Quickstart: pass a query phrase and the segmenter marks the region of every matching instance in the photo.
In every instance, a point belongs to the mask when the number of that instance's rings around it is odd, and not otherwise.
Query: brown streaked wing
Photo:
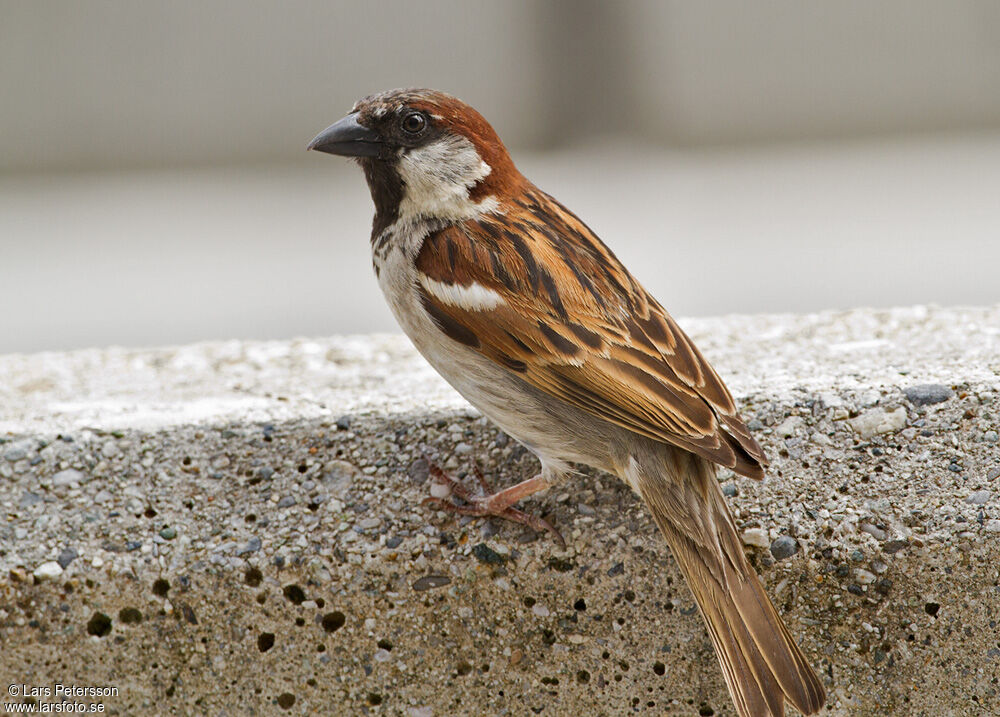
[[[625,269],[610,250],[577,217],[533,186],[521,201],[505,207],[507,212],[436,231],[426,238],[416,261],[418,271],[435,281],[466,286],[476,283],[499,293],[504,303],[487,310],[473,310],[445,302],[420,288],[425,309],[448,336],[482,353],[538,388],[603,419],[648,437],[677,445],[749,477],[763,478],[766,457],[744,424],[725,385],[680,327]]]

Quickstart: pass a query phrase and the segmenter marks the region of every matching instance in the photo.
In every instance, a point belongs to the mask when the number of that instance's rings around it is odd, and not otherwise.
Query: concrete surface
[[[397,335],[251,343],[229,342],[150,350],[110,349],[0,357],[0,676],[39,703],[59,684],[114,689],[117,694],[72,697],[81,703],[99,701],[110,714],[373,714],[732,715],[708,637],[670,557],[636,498],[610,477],[587,473],[526,504],[560,526],[570,545],[565,551],[514,526],[442,515],[418,504],[427,493],[425,451],[461,473],[477,458],[500,484],[529,476],[536,462],[462,403]],[[913,308],[792,316],[738,316],[682,322],[728,382],[774,464],[762,485],[721,476],[749,552],[785,619],[829,687],[829,715],[990,715],[1000,710],[1000,449],[1000,306],[961,309]]]

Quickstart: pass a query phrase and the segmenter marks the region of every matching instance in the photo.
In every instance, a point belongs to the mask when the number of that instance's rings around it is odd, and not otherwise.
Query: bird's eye
[[[420,112],[411,112],[402,119],[402,127],[404,131],[410,134],[418,134],[426,127],[426,119]]]

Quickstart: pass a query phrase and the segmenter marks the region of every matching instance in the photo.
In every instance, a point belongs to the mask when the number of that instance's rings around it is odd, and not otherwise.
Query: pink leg
[[[447,474],[427,457],[434,495],[424,500],[424,504],[430,504],[449,512],[473,516],[494,516],[526,525],[539,532],[544,530],[550,532],[564,549],[565,542],[560,533],[549,523],[543,519],[513,508],[513,504],[539,491],[549,487],[550,483],[539,475],[500,491],[494,492],[479,468],[475,466],[474,470],[477,480],[486,495],[480,496],[474,495],[462,484]],[[449,500],[452,493],[470,505],[456,505]]]

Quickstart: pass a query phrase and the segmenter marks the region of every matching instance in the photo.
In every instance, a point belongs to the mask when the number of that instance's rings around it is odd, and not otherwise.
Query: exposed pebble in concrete
[[[885,541],[888,536],[887,532],[884,529],[867,522],[865,522],[860,524],[859,529],[863,532],[867,533],[879,541]]]
[[[750,545],[765,549],[769,547],[771,542],[766,530],[759,528],[751,528],[744,531],[742,537],[744,543]]]
[[[57,578],[63,573],[63,568],[58,561],[49,561],[42,564],[35,569],[33,573],[36,581],[40,582]]]
[[[416,580],[412,585],[413,590],[419,592],[441,587],[451,583],[451,578],[443,575],[427,575]]]
[[[255,536],[248,540],[246,544],[241,548],[237,550],[237,555],[241,556],[247,554],[259,551],[262,545],[262,541],[259,537]]]
[[[930,405],[940,403],[945,401],[952,397],[954,393],[948,386],[937,384],[923,384],[904,388],[903,391],[907,399],[916,406]]]
[[[965,502],[973,505],[983,505],[989,502],[991,498],[991,492],[987,490],[979,490],[969,495],[965,500]]]
[[[862,585],[868,585],[874,582],[876,578],[875,574],[864,569],[859,568],[854,571],[855,580]]]
[[[51,483],[54,487],[69,487],[75,484],[81,484],[87,482],[87,475],[78,470],[70,468],[57,472],[52,476]]]
[[[890,412],[880,408],[871,409],[848,421],[852,428],[863,438],[867,439],[879,434],[897,431],[904,427],[906,423],[906,409],[901,406]]]
[[[790,416],[774,429],[776,434],[785,438],[793,436],[800,427],[804,426],[804,422],[802,418],[798,416]]]
[[[782,560],[790,557],[794,555],[798,552],[798,544],[796,540],[788,536],[783,535],[774,540],[770,546],[770,552],[776,560]]]

